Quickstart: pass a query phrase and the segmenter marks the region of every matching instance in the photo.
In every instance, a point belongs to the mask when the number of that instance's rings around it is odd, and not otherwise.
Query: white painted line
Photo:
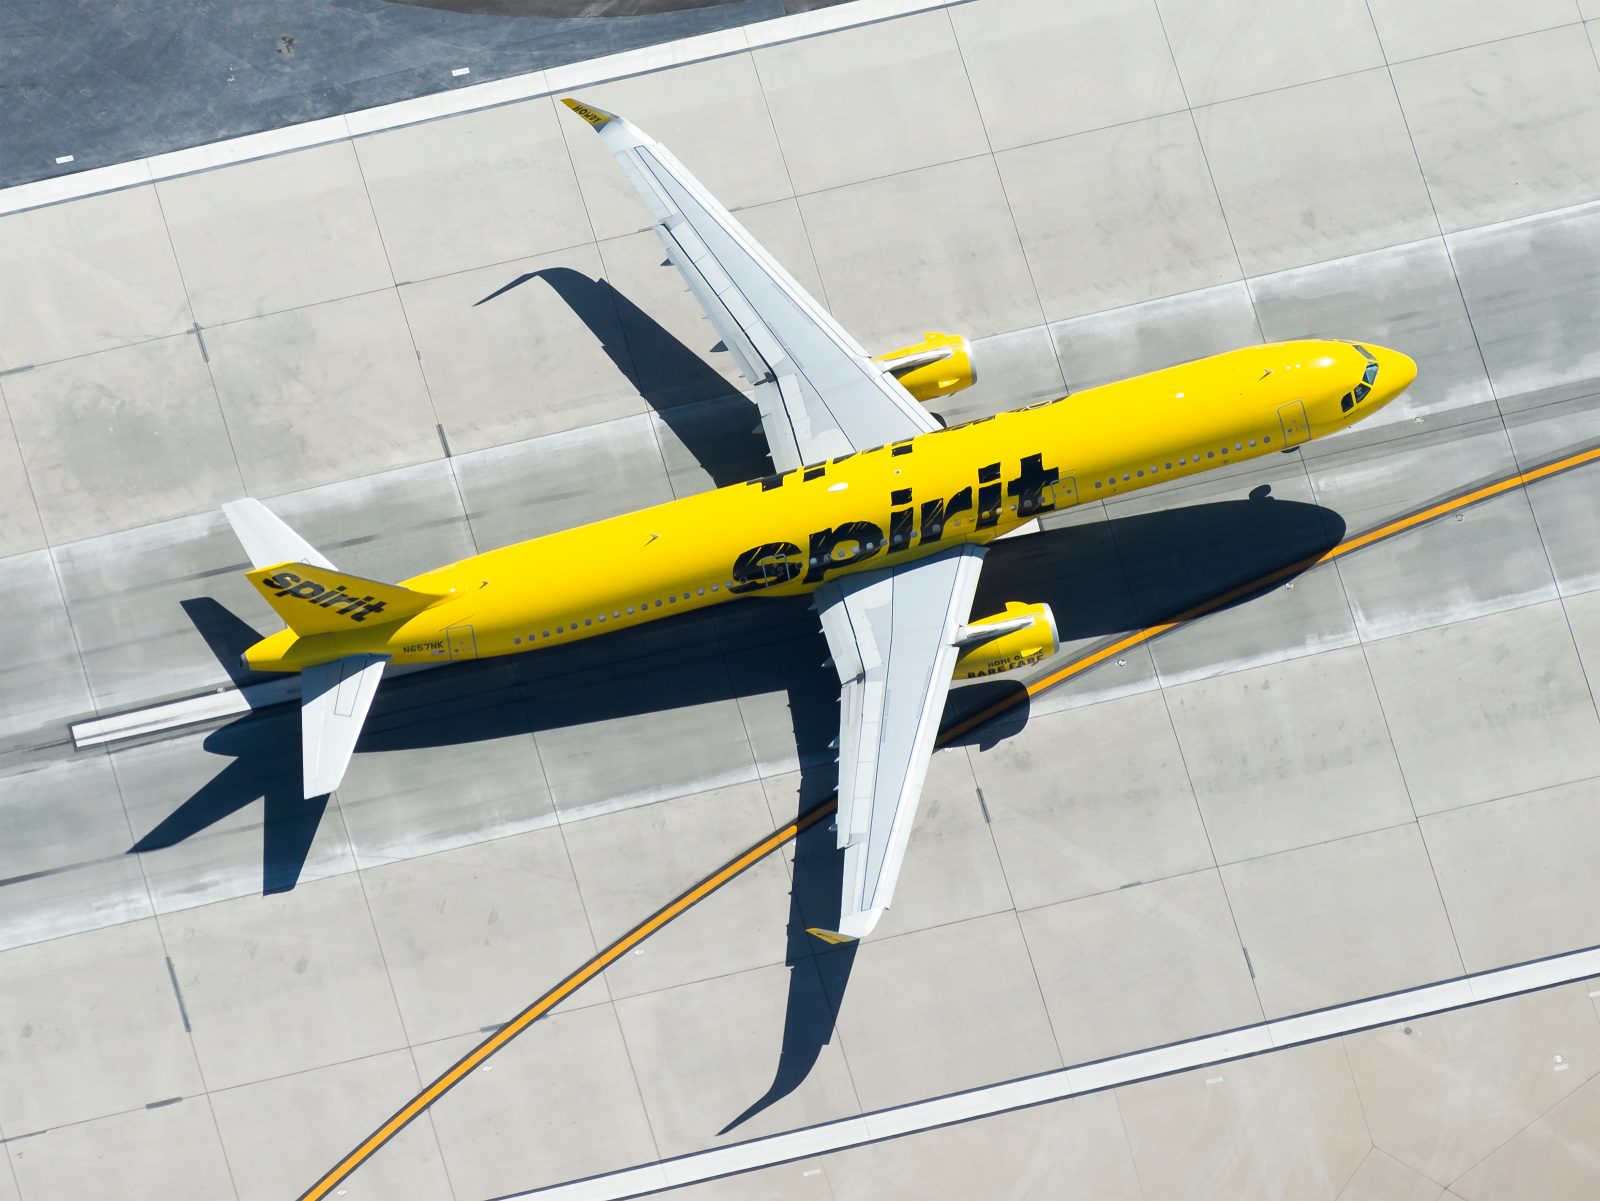
[[[54,161],[56,165],[61,165],[68,164],[76,160],[74,155],[69,154],[62,156],[56,157]]]
[[[202,723],[219,720],[296,699],[299,694],[299,676],[295,675],[238,689],[229,688],[117,715],[73,724],[70,729],[76,749],[81,749],[163,733]]]
[[[967,2],[963,0],[855,0],[846,4],[696,36],[445,92],[141,159],[0,189],[0,216],[281,153],[624,78],[686,63],[701,61]],[[452,76],[466,75],[470,68],[455,68]]]
[[[585,1179],[505,1196],[500,1201],[533,1198],[573,1201],[620,1201],[692,1183],[810,1157],[1198,1067],[1212,1066],[1240,1057],[1459,1008],[1508,995],[1583,980],[1600,973],[1600,951],[1597,947],[1297,1016],[1085,1064],[712,1149]],[[1221,1075],[1206,1078],[1207,1086],[1222,1083]],[[1569,1066],[1557,1055],[1553,1071]]]

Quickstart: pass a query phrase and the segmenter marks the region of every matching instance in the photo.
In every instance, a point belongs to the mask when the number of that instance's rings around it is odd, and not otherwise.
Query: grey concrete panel
[[[1600,774],[1600,722],[1559,601],[1371,643],[1366,651],[1416,812],[1424,815]]]
[[[47,539],[52,545],[199,511],[240,495],[240,476],[210,375],[193,336],[179,336],[124,347],[6,377],[6,400]]]
[[[164,181],[156,185],[196,320],[207,327],[392,286],[394,280],[352,143],[336,143]]]
[[[1053,321],[1241,279],[1241,271],[1190,114],[1183,112],[999,153],[996,158],[1046,319]]]
[[[989,805],[995,836],[1016,906],[1023,909],[1214,866],[1207,840],[1162,698],[1144,694],[1031,720],[1018,735],[973,758],[975,775]]]
[[[1530,400],[1555,387],[1590,393],[1600,391],[1600,296],[1594,282],[1600,274],[1600,204],[1453,235],[1449,240],[1451,253],[1490,375],[1507,411],[1523,406],[1517,399],[1528,393]],[[1600,178],[1592,190],[1600,194]]]
[[[1381,68],[1210,106],[1194,114],[1202,143],[1246,276],[1259,275],[1434,235],[1439,231],[1388,71]]]
[[[201,1096],[156,1109],[141,1108],[79,1124],[60,1127],[8,1149],[17,1180],[27,1201],[72,1201],[83,1198],[159,1198],[163,1201],[207,1201],[235,1195],[229,1168],[206,1098]]]
[[[1012,909],[1011,897],[964,749],[954,748],[934,753],[891,906],[874,930],[875,939]],[[835,832],[824,823],[803,835],[800,845],[791,843],[783,852],[796,878],[795,886],[807,924],[827,925],[837,918],[839,887]],[[764,780],[775,824],[786,823],[815,803],[824,789],[806,786],[798,774]]]
[[[1024,253],[1007,210],[1007,190],[988,155],[886,176],[800,198],[800,206],[833,316],[870,352],[879,353],[920,340],[927,330],[938,329],[978,338],[1042,324],[1041,311]],[[917,212],[916,229],[907,229],[906,213]]]
[[[1382,1151],[1374,1147],[1362,1161],[1360,1166],[1338,1195],[1338,1201],[1440,1201],[1441,1195],[1437,1183]]]
[[[1371,640],[1551,599],[1557,593],[1525,493],[1514,491],[1457,512],[1446,519],[1409,530],[1390,541],[1339,562],[1338,569],[1363,638]],[[1437,430],[1307,460],[1318,502],[1338,513],[1353,535],[1476,485],[1514,474],[1517,468],[1501,422],[1491,420],[1452,430]]]
[[[793,190],[751,56],[738,54],[680,65],[672,69],[582,88],[582,100],[624,115],[672,152],[726,208],[735,212],[790,196]],[[556,110],[593,231],[585,236],[606,239],[650,228],[650,213],[602,140],[596,137],[592,128],[562,107]]]
[[[1478,971],[1600,943],[1600,881],[1589,868],[1600,852],[1600,780],[1591,780],[1475,805],[1426,818],[1421,826],[1467,970]]]
[[[1600,695],[1595,686],[1600,683],[1600,590],[1569,598],[1563,603],[1568,619],[1592,693]]]
[[[463,272],[401,288],[402,300],[435,409],[454,454],[479,450],[550,432],[581,427],[642,412],[646,406],[631,378],[632,367],[613,293],[603,279],[599,255],[591,245]]]
[[[58,938],[152,915],[153,910],[138,861],[125,853],[131,840],[114,776],[104,756],[91,755],[23,767],[0,777],[0,948]]]
[[[1365,4],[1342,0],[1330,4],[1299,0],[1276,4],[1265,10],[1248,0],[1159,0],[1158,6],[1190,104],[1197,106],[1381,66],[1384,57]]]
[[[1207,870],[1027,911],[1018,915],[1065,1062],[1083,1062],[1260,1021],[1263,1017],[1219,876]]]
[[[1581,28],[1574,25],[1432,56],[1395,66],[1392,74],[1441,225],[1446,233],[1594,199],[1600,192],[1600,95],[1596,91],[1597,64]]]
[[[397,1050],[211,1093],[211,1101],[241,1201],[277,1201],[300,1194],[367,1135],[401,1101],[422,1086],[410,1051]],[[356,1201],[429,1201],[451,1193],[432,1121],[426,1117],[410,1124],[339,1188]]]
[[[1361,1104],[1342,1050],[1336,1043],[1320,1043],[1124,1087],[1116,1093],[1144,1196],[1198,1201],[1253,1197],[1332,1198],[1353,1175],[1370,1148]]]
[[[369,870],[362,876],[383,958],[409,1042],[419,1044],[472,1032],[508,1020],[597,950],[559,830],[549,829],[423,856]],[[607,999],[604,983],[580,990],[568,1004],[595,1004]]]
[[[46,545],[42,524],[25,469],[15,431],[0,388],[0,444],[0,557],[36,550]]]
[[[825,1169],[831,1201],[906,1201],[932,1197],[979,1198],[1046,1196],[1061,1201],[1134,1201],[1143,1197],[1115,1100],[1102,1094],[995,1116],[989,1119],[852,1149],[828,1157]]]
[[[11,700],[0,709],[0,751],[27,750],[67,741],[67,722],[93,712],[93,703],[49,552],[40,551],[0,559],[0,642],[7,650],[0,658],[0,696],[27,700],[25,705]]]
[[[1185,109],[1184,95],[1155,6],[1120,0],[1064,5],[1047,0],[981,0],[947,9],[992,147],[1004,149]]]
[[[606,946],[663,904],[769,833],[774,826],[760,783],[753,782],[568,824],[563,831],[584,906],[598,942]],[[788,879],[781,859],[769,856],[607,970],[606,986],[612,996],[620,998],[782,962],[786,951],[785,929],[790,909]]]
[[[1600,1080],[1594,1077],[1468,1171],[1457,1182],[1464,1195],[1472,1197],[1497,1196],[1501,1197],[1528,1196],[1582,1199],[1593,1187],[1600,1164]]]
[[[114,752],[113,762],[133,833],[123,850],[135,849],[155,911],[167,913],[233,898],[279,893],[310,881],[353,870],[354,864],[344,826],[337,811],[303,798],[298,749],[299,715],[286,708],[210,735],[193,735]]]
[[[1573,5],[1566,0],[1530,0],[1526,3],[1506,5],[1489,0],[1370,0],[1369,6],[1387,59],[1393,63],[1508,38],[1573,22]]]
[[[1488,1007],[1475,1007],[1346,1036],[1343,1041],[1375,1146],[1435,1180],[1454,1180],[1583,1084],[1600,1066],[1600,1026],[1582,1012],[1588,1004],[1583,983],[1577,983],[1512,998]],[[1496,1196],[1463,1190],[1465,1196]]]
[[[1014,914],[1002,913],[879,941],[867,940],[859,949],[839,1006],[838,1029],[847,1049],[852,1076],[862,1107],[871,1110],[1061,1066],[1061,1058],[1028,956],[1028,948]]]
[[[1251,280],[1250,287],[1265,336],[1273,340],[1334,337],[1363,339],[1403,351],[1418,363],[1418,378],[1404,395],[1345,434],[1303,448],[1301,454],[1333,453],[1397,435],[1395,423],[1414,423],[1417,417],[1453,423],[1493,415],[1494,395],[1477,346],[1478,331],[1470,321],[1444,240],[1435,238]]]
[[[721,635],[738,708],[760,776],[767,777],[794,772],[802,765],[825,772],[836,762],[835,742],[839,734],[839,683],[829,664],[827,646],[814,613],[808,613],[810,628],[794,629],[786,617],[758,602],[749,608],[748,618],[758,621],[767,618],[770,629],[738,638],[736,647],[725,633]],[[735,608],[719,617],[719,628],[745,617]],[[796,811],[788,807],[787,817]]]
[[[1593,535],[1600,522],[1600,491],[1594,478],[1600,469],[1590,465],[1528,485],[1525,492],[1539,528],[1539,533],[1560,593],[1569,596],[1600,588],[1600,540]],[[1506,424],[1518,462],[1525,470],[1600,445],[1600,391],[1567,400],[1553,400],[1507,415]]]
[[[1349,648],[1169,689],[1167,695],[1173,721],[1218,862],[1226,863],[1409,822],[1413,816],[1385,718],[1360,648]]]
[[[212,372],[245,483],[251,494],[268,495],[431,460],[442,455],[435,415],[397,293],[387,290],[233,324],[206,332]]]
[[[195,622],[217,620],[219,636],[226,633],[233,658],[252,640],[248,631],[222,630],[223,617],[210,607],[219,606],[263,636],[282,624],[243,575],[249,563],[220,510],[67,544],[52,551],[61,588],[72,616],[74,640],[101,711],[125,710],[156,699],[212,689],[226,682],[236,662],[222,663]]]
[[[1050,330],[1068,382],[1075,392],[1262,341],[1248,285],[1239,281],[1096,313],[1052,324]]]
[[[756,780],[755,761],[722,660],[701,654],[688,661],[657,667],[632,679],[590,672],[561,686],[561,703],[574,715],[566,724],[539,728],[536,739],[554,802],[564,820]],[[614,697],[618,688],[636,688],[635,698],[651,698],[649,705],[617,706]],[[594,754],[595,746],[609,746],[613,753],[603,758]],[[684,747],[693,747],[693,756],[683,756]]]
[[[154,189],[141,187],[9,215],[0,221],[0,273],[8,284],[0,293],[0,370],[10,370],[178,333],[192,324],[188,302]]]
[[[1246,951],[1250,957],[1266,1017],[1273,1018],[1452,977],[1463,971],[1423,841],[1414,823],[1222,867],[1222,876]]]
[[[431,1112],[455,1197],[484,1198],[560,1182],[659,1158],[619,1022],[610,1004],[543,1018],[449,1093]],[[418,1047],[415,1053],[425,1079],[439,1075],[477,1043],[479,1036]]]
[[[413,281],[555,251],[591,241],[593,235],[552,101],[541,98],[374,134],[352,143],[396,281]]]
[[[400,1019],[360,881],[351,874],[302,885],[290,892],[263,897],[246,897],[185,911],[163,918],[164,933],[193,1029],[194,1044],[209,1088],[213,1090],[380,1053],[405,1045]]]
[[[487,664],[459,665],[385,683],[368,719],[358,748],[337,795],[356,862],[364,868],[552,826],[556,818],[526,707],[517,684],[514,664],[499,661]]]
[[[670,500],[672,495],[649,419],[642,415],[459,456],[453,461],[478,547],[488,550]]]
[[[175,1095],[192,1096],[204,1088],[168,973],[161,937],[153,920],[142,920],[5,951],[0,960],[6,987],[0,990],[0,1068],[8,1084],[0,1093],[0,1119],[8,1138],[140,1107]]]
[[[948,16],[941,10],[836,32],[824,39],[805,39],[757,49],[753,57],[795,193],[804,194],[980,154],[988,149],[985,130]]]
[[[806,958],[791,968],[772,966],[629,998],[614,1003],[660,1156],[668,1156],[854,1114],[861,1108],[838,1037],[833,1034],[829,998],[825,995],[812,960]],[[817,1048],[815,1063],[792,1089],[733,1129],[722,1131],[768,1092],[779,1069],[786,1021],[797,1022],[802,1040]]]

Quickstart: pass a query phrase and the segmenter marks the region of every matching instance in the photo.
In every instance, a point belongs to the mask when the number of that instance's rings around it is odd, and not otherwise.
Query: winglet
[[[807,928],[807,932],[822,941],[831,945],[838,945],[858,941],[853,936],[834,931],[818,928]]]
[[[561,102],[596,129],[601,129],[616,118],[616,115],[586,104],[572,97],[562,97]]]

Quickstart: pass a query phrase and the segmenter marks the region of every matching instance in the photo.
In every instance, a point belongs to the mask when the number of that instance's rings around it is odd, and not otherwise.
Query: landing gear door
[[[446,629],[450,661],[456,661],[476,659],[476,651],[474,631],[470,625],[456,625]]]
[[[1298,399],[1288,404],[1281,406],[1278,410],[1285,448],[1299,445],[1309,440],[1309,426],[1303,402]]]

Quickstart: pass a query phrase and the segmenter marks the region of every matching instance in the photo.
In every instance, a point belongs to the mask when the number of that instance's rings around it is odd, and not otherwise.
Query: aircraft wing
[[[743,373],[752,384],[774,465],[781,471],[935,430],[938,424],[899,383],[883,370],[699,183],[672,154],[622,118],[569,98],[562,101],[593,127],[610,148],[659,222],[656,229],[670,261],[680,271]]]
[[[812,929],[812,933],[830,942],[861,938],[871,930],[890,902],[906,847],[958,651],[954,643],[970,612],[984,550],[970,545],[884,570],[848,575],[823,585],[816,593],[818,610],[842,686],[837,835],[844,862],[840,920],[837,930]]]

